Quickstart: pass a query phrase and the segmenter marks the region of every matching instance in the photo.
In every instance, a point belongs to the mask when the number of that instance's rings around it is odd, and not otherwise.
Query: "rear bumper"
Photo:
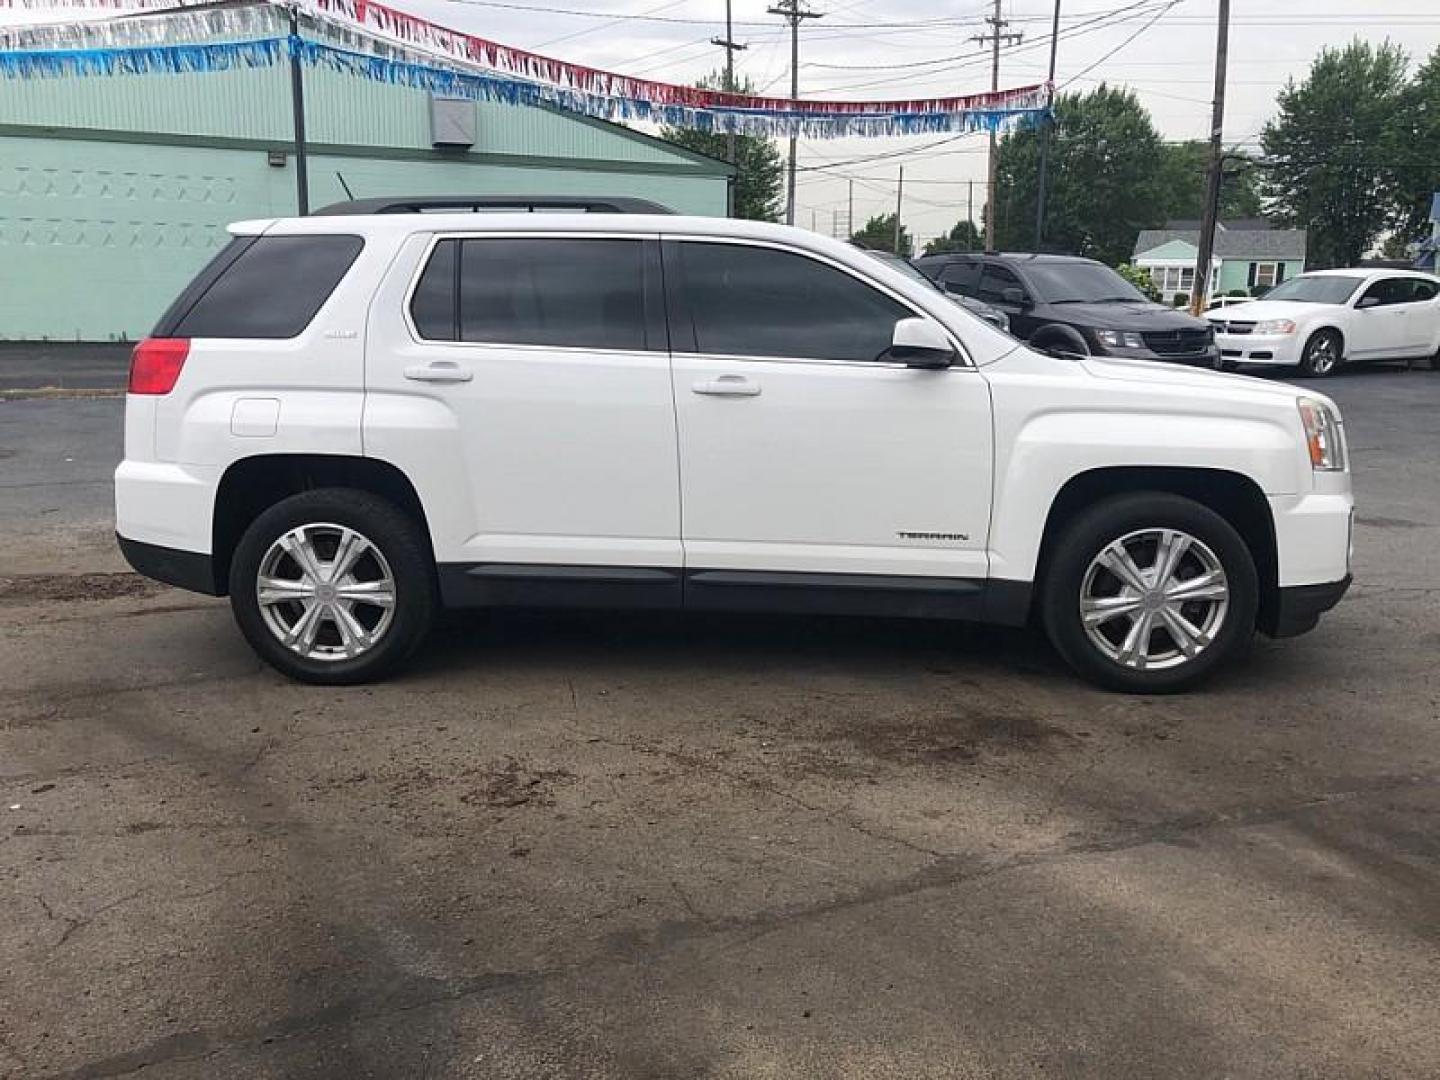
[[[1335,606],[1349,588],[1352,578],[1347,574],[1343,579],[1332,582],[1279,588],[1274,613],[1260,629],[1269,636],[1276,638],[1292,637],[1306,633],[1315,627],[1321,615]]]
[[[149,578],[184,589],[209,595],[222,595],[216,581],[212,557],[207,554],[181,550],[128,539],[117,533],[117,541],[126,560],[135,571]]]

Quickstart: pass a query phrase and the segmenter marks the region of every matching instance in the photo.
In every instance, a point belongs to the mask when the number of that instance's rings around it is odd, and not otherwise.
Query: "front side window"
[[[806,256],[767,248],[719,243],[686,242],[678,246],[683,266],[684,302],[693,323],[696,350],[708,354],[766,357],[807,358],[846,361],[874,361],[882,358],[891,345],[896,321],[914,316],[912,310],[845,272]]]
[[[411,297],[410,312],[418,334],[425,340],[636,351],[646,349],[646,297],[643,241],[622,239],[505,238],[446,239],[437,243]]]
[[[361,237],[346,235],[299,235],[291,236],[264,236],[234,241],[242,247],[227,249],[228,263],[184,314],[172,310],[162,322],[174,320],[164,331],[165,336],[191,338],[288,339],[301,334],[337,286],[364,247]]]
[[[1372,306],[1389,306],[1411,302],[1413,290],[1409,279],[1401,278],[1380,279],[1369,287],[1362,296],[1362,301],[1369,301]]]
[[[978,298],[988,303],[997,304],[1005,303],[1004,293],[1006,289],[1023,289],[1020,281],[1016,274],[1006,267],[987,263],[983,268],[978,288]]]

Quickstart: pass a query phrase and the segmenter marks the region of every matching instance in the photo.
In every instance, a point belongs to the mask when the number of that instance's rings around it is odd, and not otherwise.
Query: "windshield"
[[[1332,275],[1302,275],[1281,284],[1263,295],[1263,300],[1305,302],[1336,305],[1344,304],[1363,282],[1364,278]]]
[[[862,249],[867,254],[878,260],[887,264],[909,277],[937,291],[942,291],[938,285],[906,259],[893,253],[868,249]]]
[[[1114,301],[1148,302],[1141,292],[1110,268],[1097,263],[1085,262],[1034,262],[1025,264],[1025,271],[1040,299],[1051,303],[1102,302]]]

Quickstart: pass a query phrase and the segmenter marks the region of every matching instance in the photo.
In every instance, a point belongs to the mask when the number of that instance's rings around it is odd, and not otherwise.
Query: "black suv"
[[[1009,318],[1010,333],[1049,353],[1076,353],[1221,366],[1210,323],[1150,300],[1114,270],[1094,260],[1060,255],[999,253],[958,253],[919,257],[914,264],[947,292],[977,299],[1002,310]]]

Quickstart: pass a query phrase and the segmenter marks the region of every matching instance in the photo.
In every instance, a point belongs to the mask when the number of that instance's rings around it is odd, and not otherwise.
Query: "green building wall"
[[[172,298],[226,239],[226,223],[293,214],[297,208],[287,72],[275,68],[199,75],[158,75],[9,82],[0,94],[0,339],[106,341],[142,337]],[[467,151],[431,148],[428,95],[315,68],[306,75],[311,205],[346,199],[340,176],[356,197],[389,194],[605,194],[647,197],[685,214],[724,215],[727,206],[728,166],[619,127],[534,107],[476,103],[477,143]]]
[[[1227,259],[1222,262],[1219,287],[1222,294],[1235,290],[1250,291],[1249,268],[1252,262],[1269,260],[1243,260]],[[1283,280],[1288,280],[1304,272],[1304,260],[1276,260],[1284,266]]]

